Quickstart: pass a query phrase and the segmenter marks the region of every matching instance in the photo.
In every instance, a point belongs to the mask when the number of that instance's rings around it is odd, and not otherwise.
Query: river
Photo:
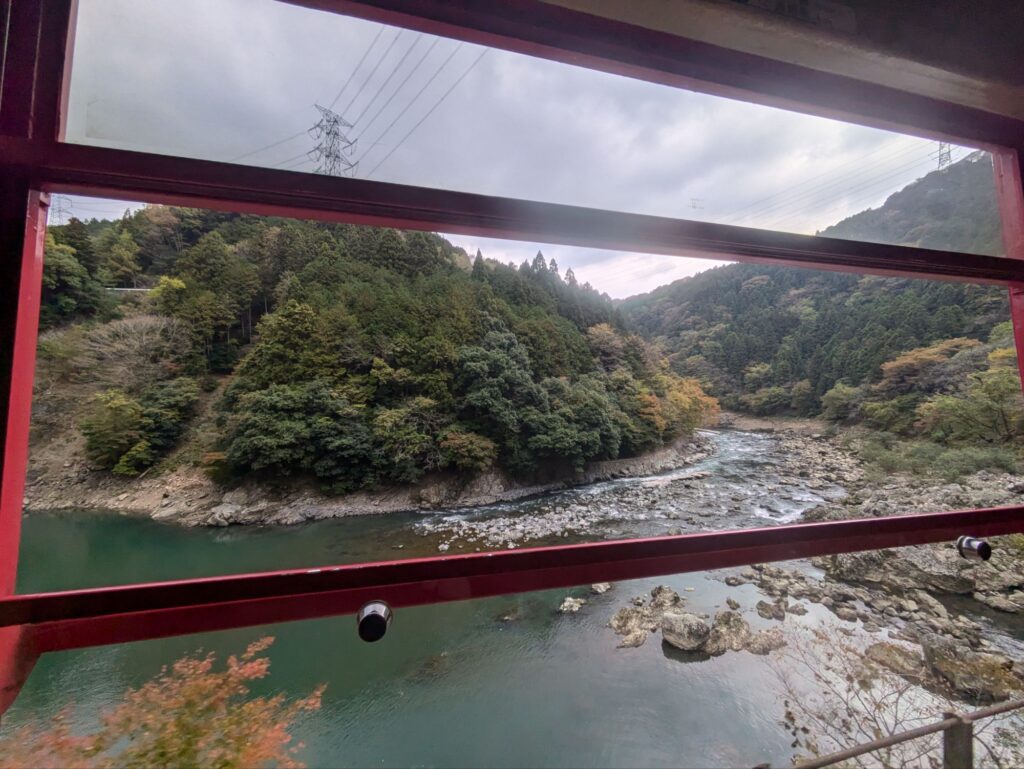
[[[674,766],[789,765],[790,739],[779,725],[782,712],[776,678],[764,659],[741,651],[699,662],[686,662],[654,636],[640,649],[620,649],[607,621],[619,606],[663,583],[685,595],[689,611],[715,613],[729,596],[739,600],[753,629],[770,625],[752,610],[760,595],[752,584],[727,589],[722,580],[728,571],[619,583],[605,595],[563,590],[400,610],[385,640],[373,645],[359,642],[351,616],[45,655],[5,719],[5,729],[48,718],[71,702],[80,727],[93,723],[97,713],[181,655],[200,648],[226,655],[265,634],[274,635],[271,673],[254,691],[305,694],[325,682],[323,708],[299,721],[293,733],[306,745],[299,757],[310,766]],[[768,434],[710,431],[716,454],[696,464],[657,476],[611,481],[521,502],[468,511],[354,517],[279,528],[191,529],[90,511],[25,516],[18,591],[26,592],[404,557],[453,551],[739,527],[791,521],[823,500],[843,495],[841,487],[802,480],[797,463]],[[580,614],[560,614],[556,609],[568,593],[589,597]],[[813,604],[801,622],[821,621],[826,610]]]

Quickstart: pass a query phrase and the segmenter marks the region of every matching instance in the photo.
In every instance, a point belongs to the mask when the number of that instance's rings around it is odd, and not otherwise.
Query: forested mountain
[[[693,380],[681,378],[640,337],[627,333],[613,302],[539,254],[532,262],[516,266],[466,254],[435,234],[214,213],[152,205],[114,222],[78,222],[52,228],[46,252],[42,325],[39,384],[34,418],[35,440],[64,440],[59,428],[72,414],[85,438],[85,449],[94,466],[128,476],[147,472],[187,442],[186,457],[221,477],[314,477],[332,491],[414,481],[427,472],[449,468],[471,473],[494,466],[523,477],[572,473],[591,460],[637,455],[693,431],[717,406]],[[152,288],[117,298],[110,286]]]
[[[818,414],[822,407],[821,398],[839,382],[853,387],[882,379],[882,364],[904,352],[958,336],[985,341],[996,324],[1008,318],[1005,291],[996,288],[955,283],[857,276],[822,271],[730,264],[623,301],[619,307],[630,327],[662,345],[677,373],[698,378],[728,406],[758,413]],[[942,170],[932,172],[891,196],[880,208],[861,212],[819,233],[828,236],[994,254],[1001,253],[1000,228],[989,156],[976,153]]]

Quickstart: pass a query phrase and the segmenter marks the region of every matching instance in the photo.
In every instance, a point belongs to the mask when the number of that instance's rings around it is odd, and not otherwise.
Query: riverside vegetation
[[[819,415],[851,431],[862,456],[878,470],[957,476],[980,469],[1014,469],[1024,421],[1004,291],[989,287],[743,265],[720,267],[616,304],[542,256],[518,266],[470,256],[435,234],[251,217],[151,205],[116,221],[72,222],[53,229],[47,244],[29,499],[39,495],[50,507],[74,489],[104,484],[103,475],[152,478],[198,467],[217,483],[198,492],[212,509],[220,489],[248,480],[265,489],[310,480],[331,494],[500,472],[504,489],[581,476],[588,463],[644,455],[691,433],[715,414],[718,404],[755,415]],[[988,157],[977,153],[892,195],[882,207],[846,219],[821,234],[999,253],[999,224]],[[118,300],[102,286],[151,286],[149,294]],[[452,504],[459,491],[420,495]],[[135,487],[110,481],[110,499]],[[468,497],[478,503],[502,497],[494,493]]]
[[[91,469],[128,478],[195,464],[224,486],[246,479],[279,484],[285,479],[314,480],[327,494],[418,483],[425,475],[448,472],[465,478],[494,469],[525,484],[580,474],[591,462],[640,456],[687,436],[716,413],[717,405],[692,378],[680,377],[651,345],[628,331],[611,301],[537,253],[531,265],[511,266],[468,255],[434,234],[266,219],[150,205],[115,222],[79,222],[52,229],[47,255],[33,439],[44,478],[49,446],[63,459],[77,432]],[[116,302],[99,285],[152,286],[147,294]]]
[[[189,469],[219,487],[252,484],[260,495],[299,482],[336,494],[421,484],[434,475],[505,474],[528,486],[556,478],[586,479],[597,462],[667,450],[716,413],[716,399],[734,411],[774,418],[819,415],[833,425],[772,436],[782,468],[750,489],[750,465],[723,481],[698,468],[649,484],[627,484],[593,492],[613,501],[599,510],[591,498],[567,496],[497,517],[432,517],[418,525],[436,548],[499,547],[633,529],[644,535],[792,520],[776,499],[793,497],[797,518],[821,520],[1018,503],[1024,482],[1016,473],[1024,416],[1004,293],[992,288],[737,265],[722,267],[616,305],[539,257],[518,267],[467,256],[438,236],[231,216],[151,206],[116,222],[77,222],[55,229],[48,250],[29,500],[62,475],[119,494]],[[562,601],[562,611],[583,617],[613,601],[608,622],[623,647],[640,647],[652,632],[691,661],[746,650],[780,665],[780,680],[824,648],[843,650],[844,658],[804,666],[839,686],[815,695],[793,689],[783,721],[796,749],[813,755],[828,749],[823,733],[841,746],[912,722],[849,704],[871,691],[914,701],[914,719],[956,702],[985,702],[1019,696],[1024,684],[1015,643],[978,612],[1015,620],[1024,610],[1024,557],[1020,538],[1003,538],[990,564],[962,563],[949,547],[929,546],[821,559],[815,565],[757,566],[718,576],[733,591],[722,612],[662,585],[627,602],[608,584]],[[974,156],[922,180],[824,234],[998,253],[998,226],[987,157]],[[790,633],[804,615],[833,629],[802,647]],[[153,286],[148,295],[112,303],[103,283]],[[886,766],[927,765],[933,755],[885,758]],[[690,457],[706,454],[706,446],[687,446]],[[960,614],[957,600],[975,607]]]

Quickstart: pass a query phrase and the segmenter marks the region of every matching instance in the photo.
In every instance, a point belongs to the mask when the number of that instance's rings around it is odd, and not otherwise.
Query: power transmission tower
[[[309,135],[319,142],[308,154],[311,160],[318,163],[315,173],[333,176],[354,175],[357,164],[352,162],[347,158],[354,152],[356,142],[348,138],[343,129],[354,127],[342,118],[339,114],[319,105],[315,105],[321,116],[320,120],[309,130]]]
[[[69,211],[70,203],[70,199],[63,195],[53,195],[52,202],[53,212],[57,220],[57,224],[61,225],[65,224],[65,218]]]
[[[938,169],[940,170],[952,164],[952,153],[951,144],[944,142],[939,142],[938,157]]]

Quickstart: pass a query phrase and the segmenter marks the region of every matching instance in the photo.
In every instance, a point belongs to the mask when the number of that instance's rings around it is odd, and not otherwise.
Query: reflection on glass
[[[860,513],[842,501],[879,471],[904,470],[928,478],[1014,468],[1021,408],[1004,292],[996,288],[736,264],[698,272],[704,261],[513,242],[128,204],[68,197],[48,237],[22,571],[58,549],[68,568],[23,575],[22,590],[53,589],[771,525]],[[865,211],[842,224],[866,238],[884,226],[937,239],[955,230],[928,177],[898,193],[881,211]],[[971,504],[913,495],[886,508],[896,512]],[[968,159],[941,173],[961,173],[981,188],[980,161]],[[866,430],[853,445],[841,436],[847,429]],[[152,520],[111,518],[104,509]]]
[[[945,169],[969,155],[969,149],[686,91],[268,0],[170,3],[84,0],[79,11],[67,136],[75,142],[528,199],[808,233],[813,233],[860,210],[881,205],[889,195],[932,170]],[[998,221],[991,178],[977,208],[956,213],[971,229]],[[943,177],[935,206],[956,195],[966,181],[953,172]],[[919,239],[875,228],[874,238],[925,246]],[[986,240],[962,245],[999,254],[1001,247]]]
[[[1024,415],[1005,295],[999,288],[734,264],[698,272],[700,261],[501,241],[128,204],[68,197],[48,232],[28,484],[18,589],[27,592],[725,529],[1015,503]],[[935,642],[966,656],[984,632],[991,654],[1020,655],[1009,610],[1019,599],[1011,581],[957,598],[930,595],[926,569],[957,557],[950,544],[608,584],[397,611],[384,640],[361,643],[351,617],[45,656],[6,720],[0,739],[21,724],[41,727],[73,699],[77,734],[95,728],[97,713],[198,645],[224,658],[270,632],[271,677],[253,683],[252,695],[306,695],[326,683],[323,703],[289,725],[309,765],[432,763],[438,765],[745,765],[854,744],[881,712],[895,731],[999,690],[932,694],[951,681],[907,681],[885,667],[884,631],[919,639],[900,654],[932,654]],[[927,178],[852,220],[867,238],[882,225],[910,233],[953,233]],[[903,690],[915,707],[894,713],[869,707],[813,733],[800,728],[836,710],[836,696],[876,703]],[[869,647],[875,670],[869,694],[845,670]],[[993,541],[994,558],[1017,559],[1019,542]],[[946,171],[982,181],[969,160]],[[831,689],[808,671],[836,678]]]

